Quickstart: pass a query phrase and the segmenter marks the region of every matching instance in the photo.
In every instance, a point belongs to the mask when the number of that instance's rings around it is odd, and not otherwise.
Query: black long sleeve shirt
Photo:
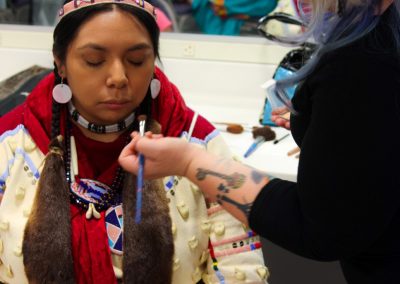
[[[361,39],[350,45],[331,52],[323,57],[312,74],[298,89],[292,102],[298,114],[292,115],[291,124],[293,137],[301,149],[297,183],[274,179],[261,191],[254,204],[249,218],[250,226],[263,237],[301,256],[323,261],[340,260],[346,279],[351,283],[400,283],[400,184],[400,58],[388,26],[395,12],[392,6],[382,17],[377,27]]]

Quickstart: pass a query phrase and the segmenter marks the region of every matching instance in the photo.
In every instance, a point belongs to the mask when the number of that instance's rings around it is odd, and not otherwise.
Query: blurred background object
[[[203,33],[209,34],[228,35],[239,35],[246,23],[257,22],[259,18],[273,11],[277,5],[277,0],[228,0],[224,1],[210,0],[193,0],[192,6],[195,19]]]
[[[33,17],[33,0],[0,0],[0,23],[19,24],[33,24],[32,15]]]
[[[7,113],[20,104],[25,101],[26,97],[38,83],[42,79],[53,70],[51,69],[35,65],[34,65],[8,78],[0,83],[0,117]]]
[[[170,27],[161,30],[180,33],[199,33],[219,35],[248,36],[258,36],[257,31],[257,23],[260,18],[271,13],[282,12],[295,15],[295,0],[227,0],[223,1],[213,0],[147,0],[160,10],[170,22]],[[19,24],[49,26],[54,26],[57,19],[56,15],[64,0],[0,0],[0,23],[9,24]],[[278,33],[283,27],[278,24],[270,30],[276,29]]]
[[[35,25],[51,26],[55,25],[55,24],[57,20],[57,16],[58,12],[61,7],[63,0],[28,0],[32,2],[33,2],[33,7],[31,8],[32,12],[32,20]]]

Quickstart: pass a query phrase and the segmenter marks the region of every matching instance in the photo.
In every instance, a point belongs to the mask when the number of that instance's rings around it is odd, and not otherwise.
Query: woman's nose
[[[128,79],[124,65],[120,60],[115,60],[112,64],[110,68],[107,80],[107,86],[110,87],[119,88],[117,89],[123,88],[127,85],[128,81]]]

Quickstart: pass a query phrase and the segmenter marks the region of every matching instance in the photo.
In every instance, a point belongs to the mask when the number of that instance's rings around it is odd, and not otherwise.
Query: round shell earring
[[[54,86],[52,94],[53,95],[53,99],[58,103],[63,104],[67,103],[71,100],[72,96],[72,92],[69,86],[65,84],[63,84],[63,77],[61,80],[61,83]]]
[[[156,99],[160,92],[161,88],[161,82],[157,79],[152,79],[150,86],[151,95],[153,99]]]

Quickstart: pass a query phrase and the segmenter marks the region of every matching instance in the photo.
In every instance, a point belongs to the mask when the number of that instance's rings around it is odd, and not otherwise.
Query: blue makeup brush
[[[246,158],[250,156],[256,149],[266,141],[269,141],[275,139],[276,135],[274,131],[269,127],[267,126],[263,126],[265,127],[260,127],[253,129],[252,133],[255,140],[253,142],[245,153],[244,156]]]
[[[265,139],[262,137],[260,136],[256,138],[245,153],[244,156],[246,158],[250,156],[264,141],[265,143]]]
[[[137,182],[136,201],[136,210],[135,221],[138,225],[141,221],[141,216],[142,200],[142,196],[144,180],[144,168],[145,160],[143,154],[139,154],[138,158],[139,160],[139,166],[137,178]],[[144,136],[145,130],[146,115],[142,115],[138,117],[139,123],[139,130],[140,136]]]

